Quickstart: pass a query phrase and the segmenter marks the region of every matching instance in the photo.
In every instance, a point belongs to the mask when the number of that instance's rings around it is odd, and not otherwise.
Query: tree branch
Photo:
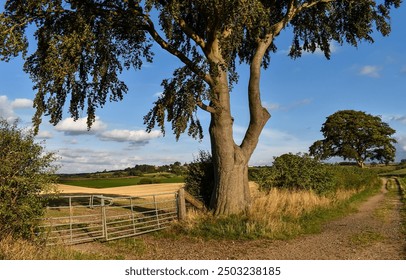
[[[196,103],[198,107],[207,112],[212,113],[213,113],[213,114],[217,112],[217,111],[214,107],[210,106],[209,106],[205,104],[200,100],[197,100],[197,103]]]
[[[160,36],[155,27],[154,24],[148,15],[144,15],[144,19],[146,22],[146,30],[152,37],[160,46],[171,54],[178,58],[197,75],[202,78],[205,82],[211,86],[214,85],[214,82],[210,75],[206,73],[201,69],[194,63],[184,54],[180,51],[174,47]]]
[[[296,14],[302,11],[302,10],[310,8],[318,4],[323,3],[327,3],[334,2],[337,0],[313,0],[304,3],[296,9],[295,15]]]
[[[206,42],[191,29],[184,20],[176,16],[174,16],[175,21],[176,20],[183,31],[189,37],[194,41],[195,41],[197,45],[198,45],[204,50],[206,46]]]

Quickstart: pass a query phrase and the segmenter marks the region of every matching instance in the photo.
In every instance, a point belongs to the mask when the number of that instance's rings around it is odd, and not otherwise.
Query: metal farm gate
[[[173,193],[166,193],[135,197],[92,195],[61,196],[56,199],[52,200],[47,208],[46,216],[42,220],[41,231],[39,235],[46,240],[47,244],[51,245],[60,244],[75,244],[99,240],[105,241],[138,235],[163,229],[169,225],[173,220],[177,219],[184,211],[178,207],[183,207],[184,203],[180,202],[179,194],[180,192],[182,201],[183,191]]]

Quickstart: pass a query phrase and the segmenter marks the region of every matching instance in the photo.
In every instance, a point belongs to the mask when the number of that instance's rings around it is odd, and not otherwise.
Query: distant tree
[[[310,154],[319,159],[325,159],[336,156],[346,159],[355,160],[360,167],[364,167],[365,160],[376,160],[382,163],[388,163],[394,160],[396,150],[393,144],[397,141],[391,137],[395,132],[387,123],[383,122],[379,116],[373,116],[364,112],[351,110],[343,110],[335,113],[328,117],[321,129],[325,139],[316,141],[310,148]]]
[[[196,113],[199,108],[210,115],[210,125],[209,130],[214,169],[213,209],[216,216],[243,212],[250,203],[250,194],[248,182],[248,163],[257,145],[260,135],[271,114],[262,106],[260,85],[261,71],[269,67],[272,53],[277,51],[276,38],[284,31],[290,33],[292,40],[289,56],[296,59],[304,52],[320,51],[330,59],[332,43],[358,45],[360,41],[373,42],[374,29],[386,37],[390,32],[390,10],[400,6],[402,0],[268,0],[193,0],[125,0],[40,0],[8,0],[0,17],[0,59],[7,61],[12,57],[22,53],[26,61],[24,68],[31,76],[36,91],[34,125],[37,130],[43,115],[48,115],[52,124],[56,125],[62,118],[63,109],[67,108],[74,119],[78,119],[83,110],[87,110],[87,123],[90,128],[96,117],[96,109],[105,105],[106,100],[122,100],[128,88],[120,78],[120,73],[126,68],[140,69],[145,61],[151,62],[153,57],[151,50],[153,42],[180,61],[181,66],[174,70],[172,78],[163,80],[163,92],[144,119],[148,132],[158,125],[164,133],[166,123],[171,121],[173,131],[177,139],[184,131],[196,138],[203,138],[203,130]],[[246,96],[249,112],[249,124],[240,144],[235,142],[230,94],[233,86],[238,80],[237,63],[245,63],[249,66]],[[28,47],[27,33],[31,34],[32,28],[38,45],[33,54],[27,55]]]
[[[170,165],[170,172],[175,174],[178,175],[182,175],[183,173],[183,168],[181,162],[178,161],[174,162],[174,163]]]
[[[6,235],[10,235],[28,238],[32,236],[39,223],[38,218],[43,215],[45,198],[43,195],[52,190],[52,185],[55,181],[54,173],[57,168],[51,164],[55,161],[55,155],[45,151],[43,146],[35,142],[33,131],[28,129],[18,128],[18,121],[10,125],[5,119],[0,119],[0,238]]]

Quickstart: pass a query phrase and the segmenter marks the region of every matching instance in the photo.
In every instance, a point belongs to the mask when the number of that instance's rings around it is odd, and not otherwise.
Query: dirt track
[[[142,240],[144,249],[142,254],[126,253],[125,258],[132,259],[254,259],[321,260],[325,259],[334,260],[358,259],[381,260],[397,260],[406,258],[406,238],[401,229],[401,216],[400,212],[401,204],[398,196],[389,193],[382,187],[382,191],[361,205],[358,212],[327,224],[320,234],[307,235],[288,241],[257,240],[253,241],[225,241],[211,240],[207,241],[194,238],[171,239],[159,238],[148,235],[141,236],[136,238]],[[103,244],[79,245],[77,249],[112,255],[116,253]]]

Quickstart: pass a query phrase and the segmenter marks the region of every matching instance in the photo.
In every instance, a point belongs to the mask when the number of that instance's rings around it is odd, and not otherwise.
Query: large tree
[[[325,139],[316,141],[310,148],[310,154],[320,159],[325,159],[336,156],[348,159],[355,160],[360,167],[364,167],[365,160],[377,160],[383,163],[388,163],[394,160],[396,150],[393,144],[397,141],[391,137],[396,131],[390,127],[387,123],[383,122],[379,116],[374,116],[361,111],[349,110],[342,110],[330,115],[322,126],[321,131]]]
[[[0,52],[2,60],[6,60],[21,53],[27,55],[28,41],[25,34],[29,26],[36,28],[35,35],[37,47],[35,52],[26,57],[25,69],[31,76],[36,89],[34,122],[37,129],[44,114],[50,116],[51,123],[56,124],[61,120],[65,102],[69,100],[68,110],[73,117],[77,119],[81,110],[87,110],[89,128],[94,121],[96,108],[103,106],[107,100],[121,100],[128,87],[119,79],[119,74],[123,69],[132,67],[139,69],[145,61],[152,62],[151,44],[155,43],[182,62],[182,66],[174,71],[172,77],[161,82],[164,90],[145,119],[148,131],[157,125],[164,131],[166,121],[171,122],[173,131],[178,138],[184,131],[196,138],[202,138],[202,128],[196,114],[197,109],[209,112],[211,119],[209,130],[215,177],[215,187],[212,198],[212,205],[217,215],[242,212],[250,202],[247,167],[250,158],[258,142],[258,138],[270,115],[261,103],[260,86],[261,70],[269,66],[272,53],[276,51],[275,39],[282,31],[291,32],[292,43],[289,55],[293,58],[299,58],[303,52],[313,52],[319,49],[329,58],[331,42],[356,46],[361,41],[373,42],[374,29],[386,36],[390,31],[390,9],[400,7],[401,0],[374,1],[370,0],[206,0],[64,0],[8,0],[0,17],[1,27]],[[233,140],[233,121],[230,103],[230,91],[238,79],[236,68],[238,63],[248,64],[250,69],[247,96],[249,103],[250,121],[241,144]]]

